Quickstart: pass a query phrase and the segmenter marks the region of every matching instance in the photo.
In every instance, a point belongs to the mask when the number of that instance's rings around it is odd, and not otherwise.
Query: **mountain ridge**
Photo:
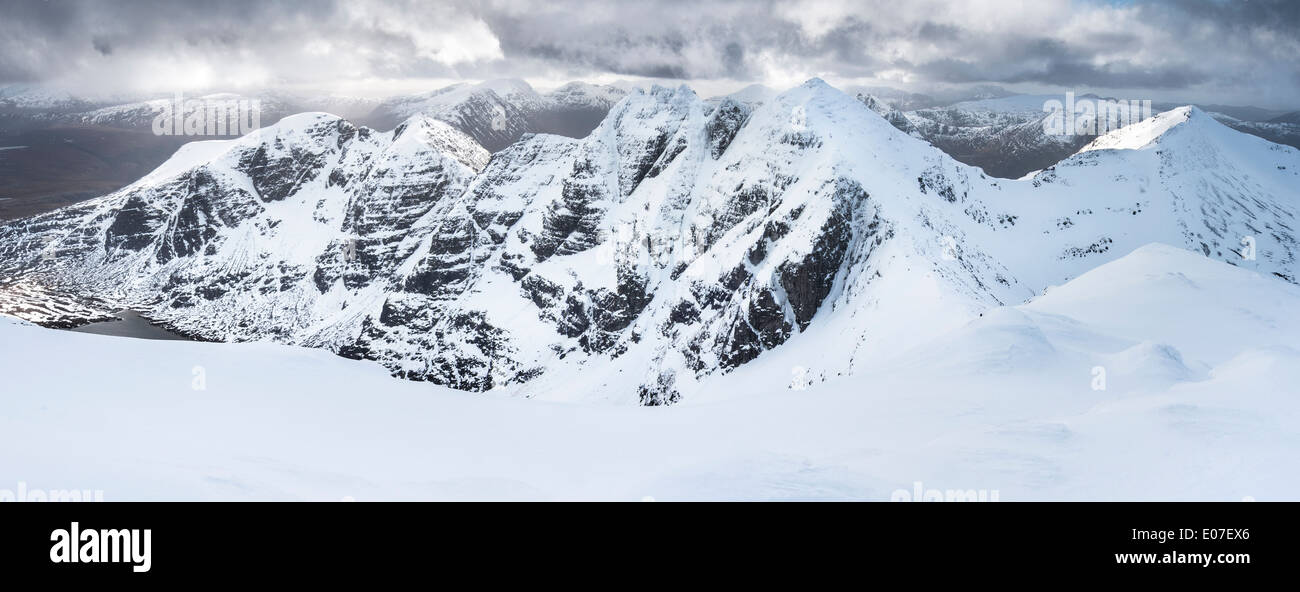
[[[676,403],[758,358],[797,359],[812,377],[849,373],[954,327],[992,307],[1015,304],[1148,241],[1161,240],[1295,282],[1294,190],[1286,187],[1300,169],[1298,152],[1213,127],[1218,151],[1183,145],[1187,159],[1225,164],[1221,170],[1191,167],[1156,151],[1084,151],[1022,182],[991,178],[898,129],[862,102],[814,79],[754,106],[702,100],[687,87],[636,90],[621,100],[591,134],[581,140],[530,134],[491,157],[466,135],[424,116],[387,135],[315,114],[250,139],[224,167],[193,166],[176,185],[128,188],[110,197],[122,203],[120,214],[82,209],[1,226],[0,272],[63,286],[91,287],[187,333],[225,340],[272,339],[378,360],[399,376],[462,388],[554,399],[597,397],[654,405]],[[427,138],[398,150],[411,125],[455,139],[447,146]],[[1240,259],[1235,238],[1258,237],[1257,258]],[[58,254],[51,262],[31,253],[52,235]],[[106,227],[103,236],[58,229],[90,222]],[[313,237],[287,250],[276,236]],[[137,287],[123,289],[121,277],[136,278]]]

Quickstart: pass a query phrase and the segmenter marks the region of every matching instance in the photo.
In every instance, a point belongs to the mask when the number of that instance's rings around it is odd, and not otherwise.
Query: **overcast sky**
[[[518,76],[543,89],[575,78],[596,82],[659,79],[688,82],[704,95],[728,92],[755,81],[780,89],[817,75],[836,85],[881,85],[919,91],[985,83],[1031,92],[1053,90],[1095,91],[1119,97],[1300,109],[1300,2],[1284,0],[1208,1],[992,0],[953,2],[910,1],[650,2],[531,0],[426,3],[412,0],[160,0],[0,0],[0,83],[45,83],[78,93],[157,92],[204,89],[243,90],[284,87],[370,96],[427,90],[454,81]]]

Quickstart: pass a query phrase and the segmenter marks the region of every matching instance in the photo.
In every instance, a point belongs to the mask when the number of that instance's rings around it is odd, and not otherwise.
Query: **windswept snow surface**
[[[1190,120],[1197,108],[1190,106],[1185,106],[1168,111],[1100,137],[1082,148],[1079,152],[1107,149],[1126,150],[1139,150],[1153,145],[1166,133],[1178,125]]]
[[[900,353],[892,366],[841,378],[794,375],[790,384],[753,380],[746,365],[717,384],[734,396],[657,408],[564,403],[485,396],[394,379],[376,363],[343,359],[324,351],[264,343],[226,344],[150,341],[62,332],[0,317],[0,371],[6,379],[0,410],[0,488],[101,489],[106,500],[595,499],[889,500],[896,490],[923,489],[993,496],[1000,500],[1295,500],[1298,485],[1300,366],[1300,287],[1176,248],[1150,244],[1019,306],[994,308],[937,338]]]

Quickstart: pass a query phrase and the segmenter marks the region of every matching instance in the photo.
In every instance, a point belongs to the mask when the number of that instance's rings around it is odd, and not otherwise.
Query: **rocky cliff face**
[[[486,151],[462,134],[437,121],[415,117],[390,134],[379,134],[326,114],[304,114],[288,118],[237,141],[192,142],[151,175],[117,193],[7,226],[2,249],[6,275],[38,275],[74,294],[99,295],[149,311],[151,317],[201,338],[227,340],[270,338],[294,342],[315,342],[315,329],[347,332],[346,317],[373,292],[382,292],[395,267],[415,248],[421,231],[413,226],[441,197],[458,194],[488,158]]]

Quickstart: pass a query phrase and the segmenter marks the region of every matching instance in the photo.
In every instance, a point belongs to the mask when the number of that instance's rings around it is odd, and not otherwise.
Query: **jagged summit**
[[[543,95],[551,102],[557,105],[572,108],[587,107],[607,110],[624,96],[627,92],[612,86],[594,84],[575,80]]]
[[[431,149],[439,153],[450,155],[476,172],[482,170],[491,156],[489,152],[470,137],[451,125],[423,114],[415,114],[392,131],[393,150],[406,149],[410,154]]]
[[[551,133],[575,137],[584,136],[603,119],[610,108],[624,93],[616,88],[579,82],[571,83],[545,94],[540,94],[525,81],[517,79],[501,79],[475,83],[462,83],[424,93],[388,99],[377,106],[367,119],[380,129],[390,129],[413,115],[421,114],[446,122],[469,135],[490,151],[499,151],[517,140],[525,133]]]
[[[649,97],[659,101],[680,102],[695,100],[699,98],[690,86],[684,83],[676,86],[666,86],[655,83],[648,88],[633,88],[621,101],[635,100],[639,97]]]
[[[843,93],[828,83],[823,79],[819,77],[811,77],[800,86],[808,88],[824,88],[834,90],[837,92]]]

